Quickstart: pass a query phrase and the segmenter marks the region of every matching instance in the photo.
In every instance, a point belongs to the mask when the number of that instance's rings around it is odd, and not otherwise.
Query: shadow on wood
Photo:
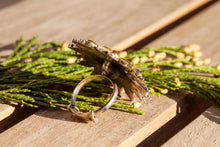
[[[211,121],[214,122],[218,124],[220,124],[220,113],[219,115],[218,111],[209,111],[209,109],[207,110],[202,114]]]
[[[201,114],[209,107],[212,105],[205,100],[194,95],[190,94],[177,103],[177,111],[176,116],[152,134],[142,142],[138,145],[138,147],[151,146],[160,146],[163,144],[181,130],[195,119]]]
[[[70,114],[72,113],[66,110],[62,110],[58,109],[57,110],[51,109],[47,109],[47,111],[43,111],[46,109],[44,109],[43,108],[42,113],[38,113],[34,115],[37,115],[41,117],[44,117],[50,119],[56,119],[64,121],[74,122],[81,123],[87,123],[89,122],[79,117],[72,114]]]
[[[19,2],[23,0],[1,0],[0,3],[0,9],[2,9],[14,4],[18,3]]]
[[[157,39],[165,34],[171,30],[185,22],[200,12],[206,9],[210,6],[216,2],[217,2],[217,0],[213,0],[204,5],[198,8],[184,16],[179,18],[179,19],[173,22],[165,27],[162,28],[158,31],[145,38],[137,43],[133,45],[126,49],[129,50],[137,50],[144,47],[151,42],[152,42],[156,39]]]
[[[20,105],[16,105],[18,106],[15,106],[15,110],[14,111],[11,115],[0,121],[0,133],[1,133],[10,128],[16,124],[23,120],[34,113],[38,111],[39,110],[35,108],[25,107],[21,107]]]
[[[1,62],[7,59],[10,54],[10,51],[11,53],[14,47],[14,44],[6,44],[8,45],[0,46],[0,62]],[[2,56],[2,52],[4,52],[3,54]]]

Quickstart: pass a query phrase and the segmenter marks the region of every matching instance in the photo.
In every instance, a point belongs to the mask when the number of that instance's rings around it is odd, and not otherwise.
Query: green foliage
[[[4,102],[14,102],[33,107],[45,106],[46,107],[67,109],[65,108],[71,101],[72,90],[80,81],[91,74],[94,68],[90,67],[87,67],[77,64],[78,58],[72,55],[70,50],[61,48],[61,42],[52,42],[41,44],[37,37],[31,39],[26,42],[22,37],[15,43],[15,47],[14,51],[9,58],[0,64],[0,99]],[[174,90],[184,89],[204,98],[216,105],[220,107],[220,73],[215,67],[202,66],[196,67],[192,65],[198,65],[193,59],[195,53],[192,52],[188,53],[185,52],[184,47],[157,47],[153,48],[143,49],[138,51],[129,53],[126,59],[133,63],[134,67],[138,68],[145,79],[145,83],[150,89],[150,93],[153,95],[167,94],[164,89],[176,91]],[[82,89],[84,95],[78,95],[76,104],[79,109],[83,111],[95,110],[98,107],[108,101],[108,99],[102,95],[103,93],[102,89],[110,93],[111,87],[100,82],[88,83],[87,86],[91,89],[90,91]],[[121,110],[142,114],[144,113],[136,109],[134,105],[124,101],[117,101],[111,106]],[[133,62],[133,58],[138,58],[141,60],[137,63]],[[162,53],[163,53],[163,57],[156,58]],[[77,62],[75,63],[69,62],[72,60]],[[146,57],[144,62],[141,58]],[[179,55],[184,55],[183,57],[179,57]],[[188,68],[189,65],[193,67]]]
[[[90,75],[93,70],[93,67],[87,67],[80,65],[76,63],[69,63],[68,59],[73,58],[77,61],[77,57],[73,56],[69,50],[64,50],[60,48],[61,43],[57,42],[52,42],[41,44],[39,44],[40,41],[35,37],[30,40],[26,41],[21,37],[15,44],[15,50],[8,59],[0,64],[0,99],[3,101],[16,102],[26,106],[35,107],[43,106],[47,107],[56,108],[62,108],[66,109],[67,105],[70,104],[72,92],[75,87],[81,80]],[[93,89],[87,93],[85,91],[84,95],[79,95],[77,99],[76,105],[80,110],[85,111],[94,110],[107,102],[107,98],[100,96],[100,89],[105,89],[105,92],[110,92],[111,88],[109,86],[99,82],[97,83],[88,83],[87,86]],[[126,102],[116,101],[112,107],[139,114],[143,114],[143,112],[134,109],[134,106]]]

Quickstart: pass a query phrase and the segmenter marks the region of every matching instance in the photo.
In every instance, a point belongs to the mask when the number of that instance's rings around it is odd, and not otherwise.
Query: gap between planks
[[[216,14],[220,13],[220,3],[218,2],[202,12],[198,15],[194,17],[191,22],[187,22],[182,25],[178,27],[178,29],[165,35],[165,36],[160,38],[161,42],[153,42],[147,46],[158,46],[163,45],[168,46],[172,41],[174,45],[175,44],[187,44],[190,40],[201,45],[202,50],[204,57],[211,57],[212,61],[210,66],[214,66],[220,63],[220,54],[219,50],[220,42],[216,39],[220,37],[220,31],[218,28],[220,22],[214,18]],[[161,146],[164,142],[168,141],[170,146],[172,141],[173,143],[175,139],[170,142],[168,140],[179,131],[184,128],[189,124],[200,114],[207,109],[211,105],[206,103],[202,102],[201,98],[199,99],[195,99],[195,102],[192,102],[192,106],[188,107],[188,110],[181,115],[175,118],[170,121],[165,125],[156,131],[138,146],[141,146],[139,147],[148,145],[153,146]],[[186,138],[190,139],[185,132]],[[183,142],[178,144],[184,146]],[[198,136],[192,136],[192,138],[196,138]],[[214,20],[210,24],[210,20]],[[180,138],[184,138],[183,134]],[[200,15],[204,16],[200,18],[199,15]],[[173,36],[172,40],[169,39]],[[188,119],[191,120],[192,121],[188,121]],[[217,136],[212,136],[215,138]],[[184,143],[190,146],[192,146],[188,144]],[[209,36],[208,38],[205,36]],[[199,106],[199,102],[201,105]],[[209,128],[205,128],[206,130]],[[212,142],[213,144],[216,142]],[[212,141],[214,140],[209,140]]]
[[[192,122],[177,134],[169,140],[162,146],[165,147],[174,147],[179,146],[177,147],[193,146],[208,147],[206,146],[215,147],[219,147],[220,145],[220,138],[219,140],[220,132],[220,109],[216,107],[213,106],[208,109]]]
[[[180,113],[178,113],[169,121],[164,125],[155,131],[148,137],[138,145],[138,147],[153,146],[160,146],[162,145],[171,138],[177,133],[189,124],[203,112],[212,105],[209,103],[207,103],[207,101],[194,95],[191,94],[183,98],[182,101],[184,102],[179,102],[179,104],[185,104],[187,103],[189,105],[178,106],[179,109],[181,109]]]
[[[209,2],[211,2],[211,0],[195,0],[179,8],[170,14],[166,16],[158,21],[147,27],[141,30],[130,37],[112,47],[112,49],[114,49],[118,51],[124,50],[130,47],[153,34],[163,28],[164,28],[169,25],[193,11],[206,4]]]

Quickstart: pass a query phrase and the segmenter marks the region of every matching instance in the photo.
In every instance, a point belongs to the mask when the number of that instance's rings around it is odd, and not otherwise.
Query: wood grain
[[[143,109],[146,114],[143,116],[112,110],[107,111],[102,117],[99,117],[99,122],[96,124],[92,122],[84,123],[80,121],[75,117],[71,117],[71,114],[65,111],[57,111],[45,109],[39,111],[25,120],[1,134],[0,135],[0,142],[3,142],[2,146],[9,146],[15,143],[17,146],[34,145],[40,146],[44,145],[53,146],[53,145],[60,146],[101,146],[99,145],[108,146],[118,146],[120,143],[120,146],[132,146],[136,144],[146,137],[146,134],[150,134],[161,125],[167,122],[175,113],[176,102],[172,99],[168,99],[166,96],[162,96],[159,98],[155,98],[150,102],[144,105]],[[122,141],[127,140],[133,140],[130,145]],[[5,142],[4,140],[12,137],[13,139],[9,142]]]
[[[200,15],[194,16],[191,20],[187,21],[179,26],[173,31],[170,31],[172,32],[166,34],[160,38],[160,42],[153,42],[146,47],[149,47],[162,46],[162,45],[166,46],[175,45],[181,45],[179,44],[185,45],[191,43],[197,43],[201,45],[201,47],[203,54],[202,58],[211,57],[212,61],[210,66],[215,66],[215,65],[220,63],[220,54],[219,50],[220,42],[216,39],[220,37],[220,30],[218,29],[218,25],[220,25],[219,21],[215,19],[215,15],[219,13],[220,3],[218,2],[210,8],[202,12],[203,17],[200,17]],[[190,142],[188,145],[187,142],[188,140],[185,140],[186,142],[181,142],[177,145],[171,143],[174,143],[174,139],[172,139],[172,142],[167,141],[170,143],[167,146],[193,146],[193,143],[190,145]],[[176,141],[176,143],[181,140],[185,137],[189,139],[186,132],[185,134],[178,138],[177,136],[175,143]],[[213,135],[214,138],[218,137],[217,135]],[[210,24],[209,20],[213,20]],[[147,143],[151,143],[148,139]],[[195,146],[199,146],[199,144],[195,144]],[[194,108],[189,108],[192,109]]]
[[[8,146],[15,145],[20,146],[31,145],[35,145],[39,146],[44,145],[50,146],[54,145],[59,146],[123,146],[134,146],[155,131],[170,119],[175,116],[178,111],[178,102],[184,97],[184,93],[177,93],[171,97],[164,96],[158,97],[154,97],[153,100],[144,105],[141,109],[145,112],[144,116],[135,115],[129,113],[111,110],[107,111],[100,119],[100,121],[96,125],[92,122],[84,123],[80,121],[75,117],[71,117],[71,114],[64,111],[57,111],[45,109],[39,111],[8,130],[0,134],[0,142],[2,142],[2,146]],[[203,55],[206,57],[212,55],[214,58],[214,62],[219,62],[219,55],[218,51],[219,43],[215,39],[220,37],[219,27],[220,23],[218,20],[214,19],[215,15],[219,13],[220,4],[219,3],[214,6],[204,11],[190,20],[184,23],[180,26],[166,34],[148,46],[163,45],[173,45],[188,44],[195,41],[204,47],[202,50],[208,54]],[[209,23],[211,19],[213,23]],[[214,29],[215,33],[212,33]]]
[[[56,40],[64,40],[71,41],[73,37],[85,39],[88,38],[99,42],[111,47],[139,31],[164,17],[180,7],[192,1],[188,0],[177,1],[173,0],[165,3],[161,3],[160,0],[138,0],[134,2],[125,0],[119,1],[115,0],[109,1],[93,0],[89,1],[83,0],[76,0],[74,1],[68,0],[62,3],[58,0],[40,0],[38,1],[22,1],[10,7],[3,9],[0,13],[2,19],[1,28],[0,33],[5,35],[1,39],[1,43],[5,44],[10,43],[22,35],[28,38],[34,36],[39,36],[43,41]]]
[[[126,1],[128,0],[116,1],[118,0],[107,1],[93,0],[89,1],[81,0],[66,0],[65,2],[61,2],[58,0],[39,0],[37,1],[20,1],[13,5],[6,7],[0,11],[1,22],[0,25],[0,35],[0,57],[1,55],[0,61],[4,60],[12,51],[12,45],[8,46],[7,45],[12,43],[22,35],[26,38],[30,38],[34,36],[39,36],[43,41],[60,40],[65,40],[70,41],[74,37],[76,38],[91,39],[107,46],[112,46],[118,43],[141,30],[147,26],[157,22],[159,28],[161,19],[170,14],[174,15],[173,11],[174,11],[180,7],[185,10],[184,13],[192,11],[192,6],[199,6],[205,3],[205,1],[196,0],[192,2],[189,0],[180,0],[182,1],[170,0],[169,2],[163,3],[159,0],[138,0],[134,2],[132,0]],[[1,117],[10,115],[12,107],[8,106],[4,106],[1,109]],[[182,13],[178,13],[175,18],[182,16]],[[188,6],[191,6],[188,11]]]
[[[208,147],[206,146],[215,147],[219,147],[220,145],[220,138],[219,140],[220,132],[220,109],[216,107],[213,106],[208,109],[201,115],[195,120],[177,134],[168,141],[162,146],[167,147],[177,147],[175,146],[182,147],[189,147],[193,146]]]
[[[201,6],[205,4],[211,0],[201,0],[199,1],[193,1],[190,3],[188,3],[179,8],[168,15],[164,17],[158,21],[148,26],[131,36],[125,40],[114,46],[113,49],[122,50],[123,50],[130,47],[131,46],[135,43],[137,43],[141,41],[143,39],[147,37],[160,30],[160,29],[165,27],[179,19],[179,18],[184,16]]]
[[[220,13],[220,3],[219,1],[213,5],[209,8],[205,10],[200,14],[202,15],[197,15],[192,18],[192,20],[187,20],[172,31],[159,38],[160,41],[155,41],[147,45],[146,47],[165,46],[186,45],[194,43],[200,44],[203,54],[202,58],[210,57],[212,60],[211,65],[214,66],[220,63],[220,54],[219,50],[220,42],[218,41],[220,36],[220,30],[218,29],[218,25],[220,25],[220,20],[216,19],[216,15]]]

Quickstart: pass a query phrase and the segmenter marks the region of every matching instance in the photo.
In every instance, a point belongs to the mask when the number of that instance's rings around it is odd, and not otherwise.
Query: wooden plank
[[[214,66],[220,63],[220,54],[219,50],[220,42],[215,40],[220,37],[220,30],[218,29],[219,21],[215,19],[215,15],[219,13],[220,4],[218,3],[210,9],[213,11],[211,11],[208,9],[203,12],[204,17],[200,18],[200,16],[199,15],[194,17],[192,22],[190,19],[189,21],[182,24],[177,28],[173,31],[164,35],[160,39],[161,42],[152,42],[152,43],[148,45],[148,47],[159,46],[165,45],[164,46],[184,44],[195,43],[197,43],[201,45],[203,53],[203,57],[211,57],[212,60],[211,65]],[[154,137],[153,136],[151,140],[148,140],[145,142],[150,144]],[[152,143],[155,145],[162,144],[160,143]],[[143,144],[141,144],[141,146],[146,146]],[[161,133],[166,133],[162,131]],[[169,128],[167,131],[169,132]],[[159,142],[158,140],[155,142]],[[212,20],[212,22],[209,21]],[[155,135],[156,136],[159,134]]]
[[[14,110],[14,107],[6,105],[7,104],[1,104],[0,102],[0,121],[5,118],[9,116]]]
[[[165,21],[159,21],[165,16],[169,15],[169,23],[173,20],[173,21],[187,12],[189,12],[193,9],[208,2],[208,0],[197,0],[193,1],[185,0],[178,1],[172,0],[162,4],[160,0],[150,1],[152,0],[139,0],[134,3],[132,0],[128,1],[119,1],[115,0],[109,1],[101,1],[97,0],[89,1],[84,1],[78,0],[76,1],[68,0],[61,4],[59,0],[39,0],[37,1],[21,1],[13,5],[7,7],[0,11],[1,22],[0,27],[1,27],[0,34],[5,34],[0,36],[0,46],[1,44],[0,55],[4,58],[0,58],[0,61],[4,60],[6,56],[10,55],[12,51],[11,48],[4,50],[4,47],[20,37],[23,34],[25,38],[29,38],[33,36],[39,36],[43,41],[58,40],[66,40],[71,41],[72,37],[81,38],[88,38],[96,41],[101,44],[111,46],[120,42],[124,39],[139,31],[146,26],[151,25],[154,21],[157,25],[157,29],[155,31],[166,24]],[[1,110],[2,116],[9,116],[12,108],[4,106]],[[180,6],[182,11],[176,14],[171,12],[179,8]],[[114,46],[117,48],[124,48],[127,46]],[[175,19],[170,19],[174,14]],[[151,13],[155,15],[148,15]]]
[[[193,95],[188,95],[181,100],[185,102],[182,102],[182,103],[178,101],[178,105],[179,103],[177,110],[179,110],[179,111],[174,118],[173,118],[150,135],[150,136],[145,139],[139,144],[138,143],[138,147],[153,146],[161,146],[172,137],[190,123],[206,110],[206,109],[210,107],[212,105],[209,103],[207,103],[207,101],[201,98],[197,97]]]
[[[211,8],[207,9],[201,13],[204,17],[200,17],[200,15],[198,15],[194,16],[192,21],[190,20],[186,21],[176,28],[170,33],[165,34],[164,36],[160,37],[160,41],[156,41],[149,44],[145,47],[165,46],[176,45],[184,45],[188,44],[195,43],[199,44],[203,53],[203,58],[207,57],[211,57],[212,60],[211,65],[214,66],[220,63],[220,54],[219,50],[220,42],[218,41],[217,41],[220,35],[220,31],[218,28],[218,26],[220,22],[216,19],[216,15],[219,14],[220,1],[216,2]]]
[[[179,146],[177,147],[193,146],[197,146],[204,147],[208,146],[215,147],[219,147],[220,145],[220,138],[219,140],[220,132],[220,109],[213,106],[212,106],[203,113],[195,120],[177,134],[168,141],[162,146],[167,147],[174,147]]]
[[[26,37],[38,36],[45,41],[54,40],[64,40],[71,41],[72,37],[81,38],[89,38],[110,47],[120,42],[138,32],[147,26],[151,26],[153,23],[157,23],[157,28],[160,29],[160,22],[162,27],[174,21],[185,14],[202,5],[209,2],[209,0],[193,0],[195,1],[186,0],[176,1],[172,0],[163,4],[160,0],[150,1],[152,0],[139,0],[135,2],[130,1],[119,1],[115,0],[109,1],[103,1],[95,0],[87,2],[78,0],[74,1],[68,0],[64,3],[62,3],[58,0],[48,0],[46,1],[40,0],[38,1],[24,1],[0,11],[0,16],[2,16],[2,23],[0,24],[1,28],[0,33],[5,35],[1,39],[1,44],[7,44],[23,35]],[[168,15],[167,22],[163,18]],[[133,40],[129,42],[132,44],[137,42]],[[90,12],[86,14],[85,10]],[[117,48],[124,48],[118,46]],[[147,33],[148,29],[145,29]],[[170,18],[174,17],[173,20]],[[150,32],[157,31],[155,30]],[[26,9],[19,9],[24,8]]]
[[[209,9],[205,10],[202,14],[204,16],[200,18],[200,16],[199,15],[194,17],[192,21],[190,19],[189,21],[184,23],[177,28],[173,31],[164,35],[160,39],[161,42],[153,42],[147,46],[150,47],[156,46],[160,46],[164,45],[165,46],[183,44],[196,43],[200,44],[202,49],[204,59],[206,57],[211,57],[212,60],[211,65],[214,66],[220,63],[220,54],[219,50],[220,42],[215,40],[220,37],[220,30],[218,29],[218,25],[220,25],[219,21],[215,19],[215,15],[219,13],[220,4],[219,2],[215,4],[217,5],[212,6],[211,11]],[[173,126],[169,126],[165,128],[168,130],[161,130],[156,133],[153,137],[151,135],[151,139],[145,139],[147,140],[140,145],[141,146],[151,145],[156,146],[161,145],[167,138],[165,137],[156,137],[159,136],[158,132],[159,133],[164,133],[160,135],[163,136],[161,135],[166,136],[166,134],[172,135],[166,132],[175,131],[176,126],[182,126],[178,124],[177,125],[172,128],[171,127]],[[176,143],[177,142],[181,140],[186,136],[182,136],[182,138],[180,138],[176,139]],[[181,146],[187,146],[187,145],[186,141],[184,144],[178,145]],[[193,107],[192,109],[193,103],[192,105],[188,111],[190,111],[194,109]],[[182,118],[183,124],[186,118]],[[170,143],[166,146],[172,146],[172,144]],[[195,109],[198,104],[198,103],[195,103]],[[156,139],[155,143],[152,139]],[[173,122],[172,125],[176,125]],[[210,21],[210,20],[215,20],[211,22]],[[173,146],[176,146],[175,143]],[[159,139],[161,138],[161,140],[157,140]],[[173,138],[172,142],[174,142]],[[196,145],[194,146],[198,146],[200,145]],[[197,110],[200,111],[201,113],[201,110]],[[161,141],[162,143],[159,142]],[[188,145],[191,146],[193,145]]]
[[[143,106],[142,109],[145,113],[145,115],[141,116],[128,113],[111,110],[107,111],[100,119],[100,121],[96,124],[92,122],[85,123],[79,122],[75,117],[71,118],[71,114],[64,111],[57,111],[45,109],[39,111],[10,129],[0,134],[0,140],[3,146],[18,145],[18,146],[31,145],[46,145],[50,146],[54,145],[59,146],[61,145],[66,146],[120,146],[134,146],[160,127],[170,119],[176,115],[178,102],[185,95],[181,93],[177,93],[171,97],[162,96],[160,97],[154,97],[153,100]],[[191,20],[185,23],[153,43],[150,46],[154,44],[167,45],[165,44],[174,45],[187,44],[195,41],[198,43],[203,45],[203,52],[207,48],[209,48],[211,53],[218,50],[219,43],[214,40],[220,36],[219,28],[220,22],[212,17],[220,12],[219,3],[216,7],[212,7],[196,16]],[[201,33],[209,36],[209,42],[204,41],[204,36],[200,37]],[[217,54],[212,54],[217,62],[220,59],[216,59]],[[215,34],[213,34],[211,30],[215,30]],[[212,23],[208,22],[211,18]],[[195,26],[191,24],[197,24]],[[204,56],[211,55],[208,54]]]
[[[123,50],[130,47],[131,46],[135,43],[137,43],[141,41],[143,39],[147,37],[160,30],[160,29],[165,27],[179,19],[179,18],[184,16],[191,12],[197,8],[205,4],[211,0],[202,0],[200,1],[192,1],[191,3],[187,3],[187,4],[179,8],[171,13],[165,17],[164,17],[158,21],[148,26],[131,36],[125,40],[114,46],[113,49]]]
[[[39,145],[37,146],[46,145],[54,145],[61,146],[59,145],[70,146],[95,146],[93,145],[100,146],[101,144],[104,146],[117,146],[121,143],[121,146],[129,146],[129,144],[122,142],[127,139],[132,140],[131,145],[132,146],[138,142],[140,142],[140,137],[143,138],[145,137],[146,133],[152,133],[156,129],[162,124],[166,122],[175,112],[173,112],[175,109],[171,107],[176,107],[176,102],[171,99],[167,100],[166,96],[161,96],[163,97],[153,99],[153,101],[147,104],[143,107],[145,114],[144,116],[141,116],[133,114],[111,110],[107,111],[101,118],[100,116],[100,121],[96,124],[92,122],[84,123],[81,122],[76,119],[71,117],[71,114],[65,111],[57,111],[45,109],[41,110],[36,113],[15,126],[4,132],[0,134],[0,142],[3,142],[2,146],[6,146],[10,145],[15,144],[19,146],[30,145]],[[3,141],[13,136],[13,139],[9,142]],[[39,143],[39,139],[41,140]]]

